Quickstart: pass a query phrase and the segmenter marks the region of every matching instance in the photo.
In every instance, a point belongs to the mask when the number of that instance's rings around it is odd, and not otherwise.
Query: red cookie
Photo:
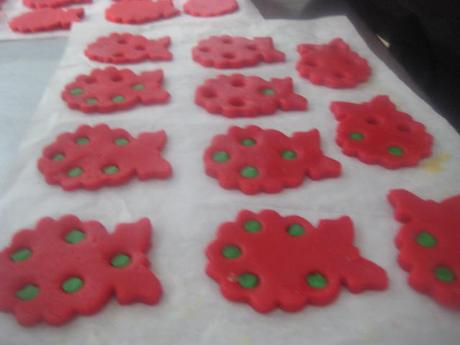
[[[310,80],[313,84],[322,85],[333,88],[347,88],[354,87],[360,83],[367,81],[371,73],[371,70],[366,60],[353,51],[342,39],[336,38],[329,43],[324,45],[306,44],[298,45],[297,50],[300,55],[300,59],[297,64],[296,68],[301,76]]]
[[[129,1],[119,1],[111,5],[105,12],[106,19],[113,22],[123,24],[139,24],[153,21],[164,18],[168,18],[179,14],[179,11],[174,6],[171,0],[158,0],[154,1],[146,0],[133,0]]]
[[[81,75],[77,76],[75,81],[67,85],[61,95],[62,99],[67,102],[68,106],[73,109],[77,109],[86,113],[95,113],[93,112],[107,113],[134,107],[137,103],[141,103],[145,105],[163,103],[169,102],[169,93],[162,88],[163,74],[162,70],[156,70],[142,73],[138,75],[128,69],[118,69],[113,67],[109,67],[104,69],[96,69],[92,70],[90,75]]]
[[[40,8],[54,8],[71,5],[80,4],[87,4],[92,3],[92,0],[23,0],[23,4],[28,7],[35,9]]]
[[[218,16],[237,11],[239,7],[236,0],[188,0],[184,5],[184,11],[188,14],[193,16],[204,17]]]
[[[451,308],[460,309],[460,219],[459,215],[460,209],[460,195],[453,196],[439,203],[431,200],[424,200],[405,190],[392,190],[387,197],[395,210],[395,218],[403,224],[395,240],[396,245],[400,251],[398,258],[399,265],[409,273],[408,282],[411,287],[420,292],[429,295],[441,305]]]
[[[367,164],[378,164],[390,169],[412,166],[417,165],[420,160],[431,155],[431,151],[433,139],[431,135],[426,132],[424,125],[414,120],[407,113],[399,112],[387,96],[377,96],[369,102],[360,104],[345,102],[332,102],[330,108],[339,122],[337,132],[336,141],[346,155],[355,157]]]
[[[92,127],[85,125],[79,127],[75,133],[67,132],[59,135],[55,141],[44,149],[42,157],[38,160],[38,168],[44,175],[48,184],[59,184],[64,190],[73,190],[79,188],[93,190],[105,186],[119,185],[127,182],[136,175],[141,181],[152,178],[165,179],[171,177],[172,169],[169,163],[160,155],[166,141],[166,135],[164,131],[145,133],[141,133],[137,139],[133,137],[126,131],[122,129],[110,129],[107,125],[103,124]]]
[[[215,78],[207,79],[202,85],[198,87],[195,93],[195,103],[203,107],[209,112],[215,114],[221,114],[229,118],[240,117],[251,117],[274,114],[279,108],[286,111],[303,110],[307,109],[308,102],[304,97],[293,92],[293,80],[289,77],[283,79],[273,78],[269,81],[256,76],[246,76],[239,74],[231,75],[220,75]]]
[[[341,285],[346,286],[352,293],[358,293],[368,289],[385,290],[388,284],[386,273],[381,267],[360,256],[358,248],[353,245],[353,225],[351,219],[345,216],[335,220],[322,220],[316,229],[306,220],[298,216],[283,217],[273,210],[264,210],[257,214],[247,210],[242,210],[235,221],[221,224],[217,232],[217,238],[207,246],[206,253],[209,260],[206,270],[207,274],[217,282],[223,295],[231,301],[249,303],[257,312],[266,313],[277,307],[290,312],[298,311],[308,305],[325,305],[331,303],[339,293]]]
[[[126,63],[134,63],[146,60],[156,61],[163,60],[171,61],[172,55],[168,49],[171,41],[169,36],[150,40],[141,35],[134,35],[127,33],[112,33],[108,36],[99,37],[95,42],[88,45],[85,51],[85,55],[92,60],[107,63],[121,64]]]
[[[271,193],[277,193],[288,187],[296,187],[302,184],[306,176],[316,180],[331,177],[338,177],[341,173],[341,167],[340,163],[324,155],[321,150],[319,132],[315,129],[308,132],[298,132],[289,137],[278,131],[270,129],[264,130],[256,126],[249,126],[245,128],[234,126],[229,128],[227,134],[214,136],[211,144],[206,150],[204,156],[205,170],[208,175],[217,179],[222,187],[228,189],[239,189],[248,195],[262,192]]]
[[[150,264],[146,254],[150,247],[152,228],[149,220],[144,218],[135,223],[118,224],[113,233],[108,233],[102,224],[96,221],[80,221],[76,216],[68,215],[57,220],[47,217],[40,220],[34,229],[28,229],[17,232],[10,246],[0,253],[0,310],[14,314],[18,322],[24,326],[32,326],[42,321],[55,326],[63,324],[79,314],[90,315],[98,312],[114,294],[119,303],[124,305],[136,302],[155,304],[160,299],[162,291],[160,282],[149,269]]]
[[[32,11],[21,14],[18,16],[13,18],[9,23],[10,28],[14,31],[24,33],[30,33],[46,31],[51,31],[61,29],[69,29],[73,22],[79,22],[84,16],[84,10],[81,8],[74,8],[66,10],[60,9],[47,8]]]
[[[252,39],[241,37],[223,35],[225,36],[211,36],[210,38],[199,41],[197,46],[194,47],[192,51],[193,60],[206,67],[213,67],[222,69],[229,68],[239,68],[257,65],[261,62],[271,63],[276,62],[285,61],[285,57],[284,53],[277,51],[274,47],[273,40],[269,37],[260,37]]]

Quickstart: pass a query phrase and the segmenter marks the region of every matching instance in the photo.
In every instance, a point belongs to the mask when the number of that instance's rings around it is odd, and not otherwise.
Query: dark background
[[[331,15],[345,14],[350,19],[373,51],[403,80],[422,98],[444,117],[459,131],[460,127],[460,1],[448,0],[293,0],[252,0],[265,18],[277,18],[308,19]],[[389,48],[385,47],[377,37],[377,34],[389,43]],[[296,8],[292,8],[295,2]]]

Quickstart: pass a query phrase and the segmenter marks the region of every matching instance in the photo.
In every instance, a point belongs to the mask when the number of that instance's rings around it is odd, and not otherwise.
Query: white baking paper
[[[407,274],[396,263],[397,252],[393,241],[400,224],[394,220],[386,196],[391,188],[405,188],[424,198],[439,200],[460,192],[460,138],[453,128],[412,92],[372,53],[345,17],[331,17],[312,21],[270,21],[252,22],[240,20],[225,23],[200,21],[179,26],[172,20],[153,25],[149,28],[113,25],[78,25],[72,33],[65,55],[38,108],[11,172],[8,185],[0,200],[0,247],[6,246],[17,229],[31,227],[43,216],[59,217],[71,213],[85,220],[96,219],[112,230],[116,223],[134,221],[147,215],[154,225],[153,247],[149,253],[155,271],[164,286],[164,296],[157,306],[142,305],[121,306],[113,300],[100,312],[90,317],[78,317],[63,328],[42,325],[29,329],[19,326],[11,314],[0,314],[0,343],[7,345],[43,345],[162,344],[247,345],[251,344],[380,345],[458,345],[460,337],[460,314],[441,307],[431,299],[414,291],[406,283]],[[298,214],[317,224],[320,219],[333,219],[345,215],[351,216],[355,226],[355,243],[361,250],[363,256],[382,266],[389,274],[390,288],[383,292],[369,291],[355,295],[343,288],[337,300],[326,307],[308,307],[298,313],[288,313],[278,310],[266,315],[259,314],[245,304],[231,303],[222,297],[217,284],[203,273],[206,263],[204,248],[214,237],[218,224],[233,219],[240,209],[260,210],[265,208],[274,209],[284,215]],[[272,195],[247,196],[238,191],[222,190],[215,179],[205,176],[201,155],[214,135],[225,132],[230,125],[250,125],[279,129],[287,134],[317,128],[321,131],[323,152],[343,163],[343,174],[340,178],[315,181],[306,180],[303,186]],[[113,127],[123,127],[135,135],[143,131],[166,130],[169,139],[163,154],[173,165],[174,175],[170,180],[141,182],[135,179],[124,186],[93,191],[65,192],[58,187],[47,185],[35,166],[42,148],[53,141],[60,132],[75,130],[80,124],[94,124],[104,122]],[[83,54],[84,47],[98,36],[123,29],[153,38],[168,35],[172,38],[173,61],[161,63],[148,62],[126,66],[138,72],[162,68],[166,75],[165,86],[172,96],[169,105],[139,106],[132,110],[106,115],[88,115],[68,109],[60,97],[61,90],[80,73],[89,73],[92,68],[107,66],[88,60]],[[397,107],[425,124],[435,140],[432,160],[425,160],[419,167],[395,170],[365,164],[342,154],[335,142],[336,121],[329,110],[330,101],[337,100],[364,102],[379,94],[388,94]],[[211,115],[193,103],[195,89],[204,79],[232,71],[267,78],[292,76],[297,92],[307,97],[310,103],[308,111],[282,112],[260,118],[231,120],[221,116]],[[371,79],[355,89],[337,90],[316,86],[299,77],[295,71],[296,45],[303,42],[325,43],[339,35],[370,62],[373,72]],[[199,39],[218,34],[273,37],[277,48],[287,54],[286,63],[262,64],[253,68],[226,71],[204,68],[191,60],[191,49]]]

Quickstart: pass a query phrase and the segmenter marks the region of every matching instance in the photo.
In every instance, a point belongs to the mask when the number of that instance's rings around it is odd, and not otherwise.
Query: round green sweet
[[[24,261],[28,259],[32,254],[32,251],[28,248],[21,248],[15,251],[10,255],[10,259],[15,262]]]
[[[37,296],[39,292],[39,288],[36,286],[32,284],[28,284],[24,286],[20,289],[21,290],[16,291],[16,297],[24,301],[28,301],[33,299]]]
[[[122,268],[128,266],[131,262],[131,257],[123,253],[120,253],[111,258],[111,265],[114,267],[118,268]]]
[[[255,220],[249,220],[244,223],[244,229],[248,232],[258,232],[262,229],[262,225],[259,221]]]
[[[120,137],[115,139],[115,144],[119,146],[123,146],[128,144],[129,143],[128,139],[127,139],[123,137]]]
[[[118,96],[114,96],[112,99],[113,102],[116,103],[123,103],[125,101],[125,97],[124,97],[120,95],[116,95]]]
[[[300,236],[304,234],[305,230],[303,226],[299,224],[295,223],[290,225],[287,230],[289,235],[294,236]]]
[[[85,101],[86,104],[90,105],[94,105],[98,103],[98,102],[97,98],[91,97],[89,99],[88,97]]]
[[[456,279],[455,274],[449,267],[443,266],[438,266],[435,270],[435,277],[440,281],[446,283],[450,283],[454,281]]]
[[[136,84],[131,87],[133,90],[140,91],[145,89],[145,86],[144,85],[139,83],[140,84]]]
[[[110,165],[103,168],[104,173],[109,174],[107,175],[111,175],[119,172],[120,169],[115,165]]]
[[[241,171],[241,175],[246,178],[254,178],[258,176],[259,174],[257,168],[250,166],[245,166]]]
[[[426,231],[421,231],[423,232],[418,233],[416,237],[416,241],[420,246],[429,248],[430,247],[434,247],[437,243],[437,239],[430,233]]]
[[[68,169],[67,175],[70,177],[76,177],[80,176],[83,172],[83,169],[79,167],[75,167],[69,170]]]
[[[63,290],[67,293],[75,293],[79,291],[83,286],[84,285],[84,281],[81,279],[77,277],[71,277],[64,281],[61,286]]]
[[[64,160],[65,157],[64,154],[60,153],[57,153],[52,156],[52,160],[56,161],[60,161]]]
[[[286,150],[281,153],[281,155],[282,157],[287,160],[292,160],[296,158],[297,156],[296,152],[291,150]]]
[[[259,283],[259,279],[255,274],[249,273],[244,273],[246,274],[242,274],[238,277],[238,281],[241,287],[248,289],[255,288]]]
[[[80,137],[76,139],[76,143],[79,145],[85,145],[89,143],[89,139],[86,137]]]
[[[83,89],[79,87],[74,87],[76,88],[72,88],[70,91],[70,94],[76,96],[74,95],[79,95],[83,93]]]
[[[244,146],[253,146],[257,143],[256,142],[254,139],[250,138],[246,138],[241,141],[241,144]]]
[[[320,289],[325,287],[327,284],[328,283],[326,278],[320,273],[312,273],[307,275],[307,284],[311,287],[316,289]]]
[[[229,259],[233,259],[237,258],[241,256],[241,249],[238,247],[234,245],[225,245],[222,250],[222,254],[225,258]]]
[[[74,229],[72,230],[66,234],[65,239],[66,242],[70,244],[74,244],[78,243],[84,239],[86,235],[85,234],[85,233],[78,229]]]
[[[269,88],[265,88],[261,90],[261,93],[265,95],[274,95],[275,93],[275,91],[273,89]]]
[[[392,146],[388,148],[388,153],[395,156],[402,156],[404,153],[403,149],[397,146]]]
[[[217,151],[213,153],[212,157],[213,161],[221,163],[226,161],[230,158],[229,154],[225,151]]]
[[[356,132],[354,132],[349,135],[350,140],[351,139],[354,140],[359,141],[364,139],[364,135],[362,133]]]

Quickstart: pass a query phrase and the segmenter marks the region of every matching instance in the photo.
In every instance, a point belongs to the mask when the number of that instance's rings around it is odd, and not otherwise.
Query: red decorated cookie
[[[95,42],[88,45],[85,51],[85,55],[90,59],[101,62],[118,64],[127,63],[134,63],[146,60],[156,61],[165,60],[172,60],[172,55],[168,49],[171,41],[169,37],[164,37],[157,39],[148,39],[141,35],[134,35],[127,33],[112,33],[108,36],[99,37]]]
[[[63,9],[45,8],[24,13],[12,19],[9,23],[10,28],[14,31],[22,33],[30,33],[63,29],[69,29],[73,22],[79,22],[84,15],[84,10],[81,8]]]
[[[162,292],[160,282],[149,269],[150,264],[146,254],[150,247],[152,227],[149,220],[145,218],[135,223],[118,224],[113,233],[108,233],[102,224],[96,221],[80,221],[77,217],[70,215],[56,220],[48,217],[40,220],[34,229],[28,229],[17,232],[10,246],[0,252],[0,310],[14,314],[18,322],[25,326],[32,326],[42,321],[52,325],[61,325],[79,314],[90,315],[98,312],[114,294],[121,305],[139,302],[150,304],[157,304]]]
[[[347,102],[332,102],[330,108],[339,122],[336,139],[337,143],[345,154],[355,157],[368,164],[378,164],[390,169],[417,165],[421,159],[430,156],[433,139],[431,135],[426,132],[424,125],[414,120],[407,113],[399,112],[387,96],[377,96],[369,102],[359,104]]]
[[[24,5],[31,8],[35,9],[40,8],[54,8],[71,5],[80,4],[87,4],[92,3],[92,0],[23,0]]]
[[[230,118],[239,117],[252,117],[272,114],[279,109],[286,111],[303,110],[307,109],[308,102],[304,97],[298,94],[294,93],[292,79],[288,77],[283,79],[273,78],[269,81],[256,76],[246,76],[239,74],[231,75],[220,75],[215,78],[207,79],[202,85],[198,87],[195,93],[195,102],[206,109],[210,113],[223,115]]]
[[[160,19],[168,18],[176,15],[180,13],[174,6],[171,0],[158,0],[154,1],[148,0],[133,0],[129,1],[119,1],[111,5],[105,12],[106,19],[113,22],[123,24],[139,24],[154,21]]]
[[[67,85],[61,95],[63,100],[67,103],[70,108],[77,109],[86,113],[107,113],[131,108],[140,103],[146,105],[164,103],[168,102],[169,98],[169,93],[162,88],[163,74],[162,70],[156,70],[142,73],[138,75],[128,69],[118,69],[113,67],[109,67],[104,69],[93,69],[90,75],[80,75],[76,77],[76,80]]]
[[[193,16],[204,17],[218,16],[237,11],[239,7],[236,0],[188,0],[184,5],[184,11],[188,14]]]
[[[340,163],[324,155],[321,150],[319,132],[315,129],[308,132],[298,132],[289,137],[278,131],[270,129],[264,130],[256,126],[249,126],[245,128],[233,126],[228,130],[227,134],[214,136],[211,144],[206,150],[204,156],[205,170],[208,175],[217,179],[222,187],[228,189],[239,189],[247,194],[253,194],[261,192],[276,193],[287,187],[296,187],[302,184],[306,176],[316,180],[331,177],[338,177],[341,173],[341,167]]]
[[[439,303],[447,307],[460,309],[460,219],[459,215],[460,209],[460,195],[453,196],[439,203],[431,200],[424,200],[405,190],[392,190],[387,197],[395,210],[395,218],[403,224],[395,240],[397,246],[400,251],[398,261],[401,267],[409,273],[408,282],[415,290],[429,295]]]
[[[110,129],[107,125],[103,124],[92,127],[85,125],[79,127],[75,133],[67,132],[59,135],[55,141],[44,149],[42,157],[38,160],[38,168],[44,175],[48,184],[59,184],[64,190],[73,190],[79,188],[94,190],[104,186],[120,185],[127,182],[136,175],[141,180],[154,178],[159,179],[168,179],[171,175],[172,169],[169,163],[160,155],[166,141],[165,131],[141,133],[136,139],[123,129]]]
[[[324,45],[306,44],[298,45],[297,50],[300,55],[300,59],[297,64],[297,70],[301,76],[310,80],[313,84],[322,85],[333,88],[345,88],[354,87],[360,83],[367,81],[371,73],[371,70],[366,60],[353,51],[342,39],[336,38],[329,43]]]
[[[352,293],[358,293],[368,289],[385,290],[388,283],[385,271],[374,263],[360,256],[358,248],[353,245],[353,225],[350,217],[343,217],[336,220],[322,220],[316,229],[306,220],[298,216],[283,217],[273,210],[264,210],[259,213],[244,210],[239,213],[236,221],[224,223],[219,227],[216,239],[207,246],[206,253],[209,260],[206,270],[207,274],[217,282],[223,295],[231,301],[248,303],[257,311],[263,313],[268,312],[277,307],[290,312],[298,311],[308,305],[325,305],[331,303],[339,293],[341,285],[346,286]]]
[[[274,47],[273,40],[269,37],[260,37],[252,39],[241,37],[223,35],[225,36],[215,36],[199,41],[198,45],[192,49],[192,54],[194,61],[206,67],[213,67],[222,69],[229,68],[238,68],[257,65],[261,62],[271,63],[276,62],[285,61],[285,57],[284,53],[277,51]]]

